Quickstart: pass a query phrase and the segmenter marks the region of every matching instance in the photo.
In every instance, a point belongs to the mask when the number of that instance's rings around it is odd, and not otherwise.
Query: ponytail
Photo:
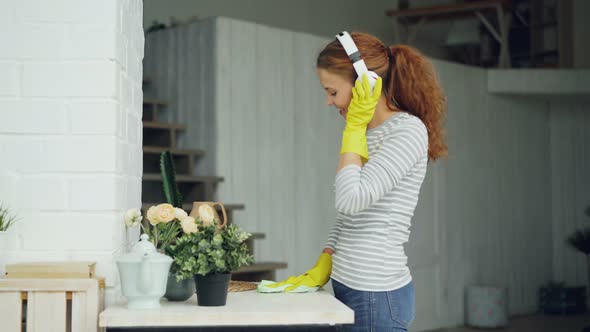
[[[446,98],[441,87],[433,65],[426,57],[410,46],[402,45],[397,45],[388,47],[393,58],[389,67],[383,91],[390,109],[396,108],[414,115],[421,119],[428,131],[429,146],[428,153],[429,160],[435,160],[441,157],[447,156],[448,150],[443,127],[446,113]]]

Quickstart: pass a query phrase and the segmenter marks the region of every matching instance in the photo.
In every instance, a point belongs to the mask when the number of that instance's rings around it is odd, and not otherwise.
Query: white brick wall
[[[141,198],[142,150],[141,118],[143,97],[141,88],[144,39],[142,23],[142,0],[103,0],[99,1],[61,0],[0,0],[0,111],[0,202],[10,207],[22,219],[11,232],[13,237],[11,250],[0,255],[0,262],[58,260],[97,260],[99,273],[107,278],[108,294],[116,295],[118,280],[113,259],[124,251],[126,237],[122,217],[125,209],[140,206]]]

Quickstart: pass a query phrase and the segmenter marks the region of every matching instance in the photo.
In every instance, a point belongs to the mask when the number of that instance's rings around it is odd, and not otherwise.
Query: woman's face
[[[321,84],[327,96],[327,105],[336,107],[340,115],[346,119],[348,109],[352,96],[352,88],[353,86],[351,82],[345,78],[336,74],[329,72],[324,69],[318,68],[317,73]]]

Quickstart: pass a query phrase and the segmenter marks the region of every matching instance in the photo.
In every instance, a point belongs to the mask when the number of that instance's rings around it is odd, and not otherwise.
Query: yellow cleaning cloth
[[[257,292],[262,293],[280,293],[285,292],[285,289],[293,285],[291,284],[287,284],[276,287],[268,287],[268,285],[277,283],[269,280],[262,280],[260,284],[259,284],[257,288]],[[302,285],[292,290],[287,292],[292,293],[300,293],[313,292],[318,291],[320,287],[310,287]]]

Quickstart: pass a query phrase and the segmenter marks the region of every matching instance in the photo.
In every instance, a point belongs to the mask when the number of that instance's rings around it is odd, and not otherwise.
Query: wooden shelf
[[[386,15],[391,17],[406,18],[425,18],[430,21],[435,20],[453,19],[463,17],[471,17],[475,11],[480,11],[495,10],[497,5],[506,5],[511,1],[507,0],[481,0],[474,2],[462,3],[415,8],[400,10],[390,10],[386,11]]]
[[[510,67],[510,63],[508,29],[510,22],[510,17],[509,12],[511,0],[480,0],[464,3],[460,3],[414,8],[399,10],[391,10],[385,11],[386,15],[393,18],[394,36],[394,43],[412,44],[419,28],[425,23],[440,20],[453,20],[471,17],[477,18],[500,45],[500,53],[498,57],[498,67]],[[406,27],[406,31],[400,31],[401,24]],[[489,18],[496,18],[495,22]],[[403,40],[402,35],[406,37]]]

